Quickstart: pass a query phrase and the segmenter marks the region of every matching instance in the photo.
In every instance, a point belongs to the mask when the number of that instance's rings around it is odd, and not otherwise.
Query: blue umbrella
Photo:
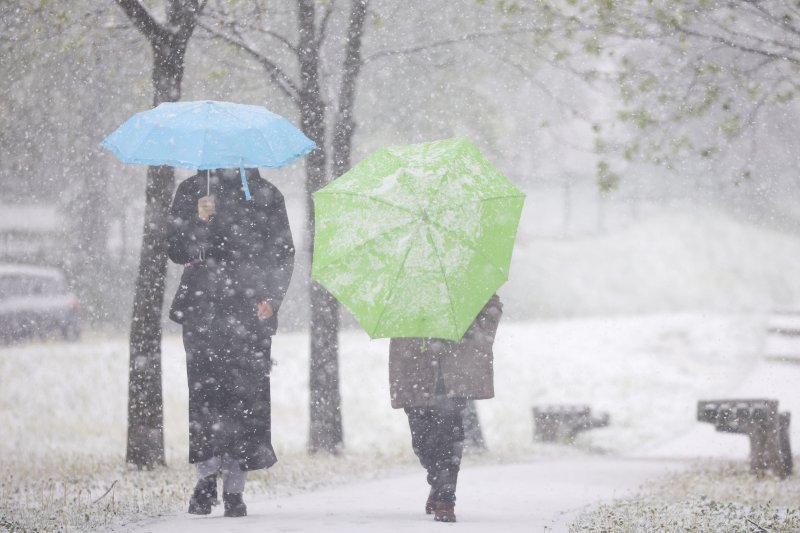
[[[260,167],[277,168],[287,165],[314,149],[316,145],[288,120],[260,106],[213,101],[164,102],[155,108],[135,114],[101,142],[101,146],[113,152],[122,162],[151,165],[167,165],[185,168],[209,169],[239,167],[246,199],[251,198],[244,172],[244,167]]]

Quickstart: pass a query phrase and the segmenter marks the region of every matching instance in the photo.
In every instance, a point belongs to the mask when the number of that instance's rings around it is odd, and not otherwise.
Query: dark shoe
[[[217,478],[216,473],[198,480],[190,500],[188,512],[191,514],[206,515],[211,513],[212,506],[217,504]]]
[[[436,501],[436,491],[431,487],[425,506],[425,513],[428,515],[433,514],[435,501]]]
[[[438,501],[434,503],[433,511],[434,515],[434,520],[440,522],[456,522],[456,517],[454,511],[454,503],[442,502],[443,501]]]
[[[247,507],[243,501],[241,493],[223,493],[224,511],[224,517],[240,517],[247,516]]]

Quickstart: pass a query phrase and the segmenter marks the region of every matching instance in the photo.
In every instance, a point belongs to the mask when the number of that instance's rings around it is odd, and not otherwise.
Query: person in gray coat
[[[390,342],[389,371],[392,408],[403,408],[408,417],[413,449],[426,471],[430,490],[425,508],[426,514],[434,514],[434,521],[455,522],[456,487],[464,443],[463,414],[468,400],[488,399],[494,397],[493,368],[493,342],[502,312],[502,303],[497,295],[493,295],[477,316],[461,340],[456,342],[441,339],[393,338]]]

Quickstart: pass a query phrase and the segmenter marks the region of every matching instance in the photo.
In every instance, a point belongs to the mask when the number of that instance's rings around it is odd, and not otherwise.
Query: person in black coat
[[[294,246],[283,197],[276,187],[260,177],[257,169],[247,169],[247,180],[253,199],[246,200],[238,168],[200,172],[179,184],[171,207],[167,241],[169,259],[185,267],[170,312],[170,318],[182,325],[189,388],[190,462],[195,464],[198,481],[190,501],[189,513],[209,514],[217,499],[217,474],[222,473],[225,516],[245,516],[247,511],[242,496],[247,471],[271,467],[277,461],[271,442],[270,397],[271,339],[277,328],[277,315],[291,278],[294,264]]]

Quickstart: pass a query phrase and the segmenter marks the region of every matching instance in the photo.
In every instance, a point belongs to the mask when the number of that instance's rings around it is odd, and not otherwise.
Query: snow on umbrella
[[[314,149],[316,145],[288,120],[260,106],[214,101],[165,102],[152,109],[135,114],[102,141],[101,145],[111,151],[123,162],[150,165],[167,165],[185,168],[206,169],[239,167],[246,198],[250,196],[244,173],[244,167],[264,167],[275,168],[285,166]]]
[[[349,171],[314,194],[315,240],[311,275],[347,307],[372,338],[399,337],[431,337],[459,340],[485,303],[507,279],[512,251],[525,195],[484,158],[471,141],[463,137],[426,143],[378,150]]]

